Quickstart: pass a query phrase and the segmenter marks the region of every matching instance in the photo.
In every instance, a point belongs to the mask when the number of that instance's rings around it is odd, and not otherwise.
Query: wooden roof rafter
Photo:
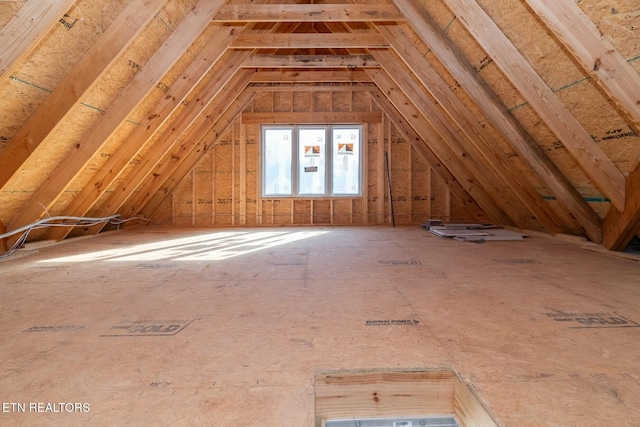
[[[0,84],[9,77],[14,67],[32,51],[46,34],[76,2],[76,0],[61,0],[59,1],[27,1],[5,26],[0,29]]]
[[[167,0],[153,0],[149,1],[135,0],[128,4],[118,17],[89,49],[38,108],[4,147],[0,159],[0,189],[4,186],[37,148],[54,130],[57,125],[71,112],[73,107],[79,103],[82,98],[99,80],[109,67],[126,49]],[[29,2],[26,4],[35,4],[38,2]]]
[[[373,100],[392,121],[405,136],[417,153],[429,163],[435,172],[449,187],[452,193],[471,217],[480,221],[484,220],[485,213],[475,200],[460,183],[444,162],[442,162],[426,142],[422,140],[419,134],[380,90],[376,88],[371,93]]]
[[[385,25],[378,28],[381,32],[390,42],[398,54],[439,104],[467,137],[466,141],[472,146],[476,146],[477,155],[487,167],[491,169],[511,188],[522,203],[550,233],[569,232],[570,228],[579,233],[580,231],[575,221],[567,212],[564,221],[555,214],[542,198],[525,179],[507,165],[506,155],[498,148],[492,144],[492,138],[473,116],[463,103],[450,89],[447,84],[420,53],[412,48],[406,34],[398,27]]]
[[[418,134],[426,144],[435,154],[439,160],[447,166],[455,178],[485,212],[492,221],[501,224],[512,224],[511,219],[484,189],[476,181],[475,177],[461,161],[426,120],[419,109],[409,99],[404,91],[398,87],[392,79],[382,70],[370,70],[369,74],[378,87],[380,91]]]
[[[532,224],[531,218],[527,215],[525,207],[529,208],[548,231],[554,234],[564,229],[561,220],[553,216],[546,206],[541,204],[542,200],[538,195],[537,204],[530,185],[523,182],[513,185],[513,180],[504,168],[497,167],[504,165],[495,157],[484,163],[488,170],[481,171],[482,160],[487,158],[488,148],[474,145],[474,138],[478,138],[483,133],[469,134],[469,129],[480,127],[472,119],[468,121],[461,120],[460,110],[466,110],[460,101],[454,109],[451,98],[455,97],[442,80],[438,92],[428,83],[437,76],[427,77],[425,71],[431,68],[421,54],[411,55],[407,48],[409,41],[400,42],[402,34],[397,31],[397,26],[381,25],[378,29],[394,47],[398,57],[390,51],[374,50],[371,53],[409,98],[419,109],[425,118],[441,136],[442,140],[450,146],[452,151],[483,186],[485,190],[511,219],[517,225],[523,228],[530,228]],[[433,96],[435,92],[442,96],[435,96],[435,101],[445,106],[444,112],[433,103],[410,76],[410,72],[422,78],[423,85]],[[512,198],[499,189],[499,178],[507,178],[506,182],[521,199]],[[366,24],[349,24],[349,28],[359,34],[371,31],[371,27]],[[454,122],[460,127],[465,138],[456,132],[450,131]],[[399,65],[398,56],[404,60],[408,68]],[[328,24],[333,28],[339,29],[339,24]]]
[[[595,26],[574,2],[559,2],[548,0],[524,0],[556,36],[589,74],[594,77],[596,84],[609,94],[611,99],[630,121],[635,130],[640,132],[640,76],[605,36],[601,34]],[[611,206],[603,222],[603,246],[609,249],[622,250],[640,230],[640,196],[637,190],[640,186],[640,168],[637,159],[630,158],[630,172],[625,181],[624,207]]]
[[[224,133],[255,96],[255,92],[246,90],[236,98],[225,112],[220,116],[216,122],[192,147],[189,153],[185,155],[183,160],[174,168],[167,168],[167,175],[160,171],[160,176],[166,177],[148,190],[140,200],[123,206],[123,212],[135,212],[135,215],[150,218],[162,203],[171,193],[180,182],[193,168],[202,157],[206,153],[219,143]]]
[[[154,166],[176,143],[181,134],[205,111],[206,107],[223,88],[227,90],[242,90],[247,84],[238,87],[225,86],[239,69],[241,64],[252,53],[248,51],[230,51],[224,59],[225,68],[200,90],[197,85],[228,50],[230,44],[240,32],[238,27],[219,26],[209,39],[211,39],[186,70],[168,90],[166,96],[161,98],[129,136],[130,143],[113,154],[67,207],[76,216],[82,216],[90,212],[94,214],[101,209],[114,212],[124,203],[151,172]],[[99,208],[95,206],[101,196],[135,158],[145,145],[150,142],[155,132],[168,120],[172,121],[171,132],[163,135],[159,140],[154,141],[153,150],[145,155],[139,165]],[[47,237],[57,240],[62,239],[69,233],[69,229],[60,228],[49,232]],[[266,34],[277,28],[273,25],[251,25]],[[193,105],[176,114],[177,109],[184,101]],[[97,233],[103,227],[93,227],[88,233]],[[192,96],[191,91],[201,91]],[[193,99],[186,101],[189,94]]]
[[[177,184],[178,180],[172,178],[176,174],[187,174],[202,156],[216,144],[223,133],[234,121],[255,95],[253,91],[242,91],[234,94],[226,94],[220,102],[213,107],[221,110],[219,114],[212,114],[210,120],[200,122],[189,131],[191,137],[189,141],[178,146],[161,161],[161,166],[141,184],[141,189],[133,196],[128,198],[118,212],[127,217],[138,216],[148,203],[163,186],[172,185],[173,181]],[[241,75],[238,80],[239,84],[246,83],[251,79]],[[241,74],[250,74],[254,71],[242,70]],[[169,194],[166,190],[162,191],[165,196]]]
[[[193,83],[203,78],[213,64],[205,59],[221,55],[225,50],[224,45],[229,42],[225,38],[215,37],[216,42],[209,45],[196,59],[172,88],[166,97],[162,98],[149,113],[142,124],[136,127],[129,137],[131,142],[113,154],[69,205],[67,209],[76,216],[92,215],[96,214],[95,204],[124,170],[129,163],[134,159],[146,144],[150,143],[156,131],[168,120],[172,119],[170,131],[162,134],[159,139],[153,141],[153,149],[146,153],[137,166],[102,205],[114,213],[135,190],[167,152],[171,150],[182,133],[201,115],[205,113],[206,107],[230,81],[247,55],[240,52],[235,52],[236,60],[232,59],[224,74],[219,74],[191,98],[197,99],[195,108],[186,108],[174,113],[179,106],[194,87]],[[55,229],[50,231],[48,238],[59,240],[68,235],[69,229]],[[236,87],[230,84],[226,89],[235,89],[242,90],[246,85]]]
[[[526,210],[521,207],[517,201],[501,190],[500,183],[493,170],[483,167],[477,153],[473,148],[465,144],[463,138],[458,132],[446,116],[427,95],[420,85],[412,78],[408,70],[403,69],[396,56],[389,52],[377,52],[376,56],[389,77],[394,80],[398,87],[417,108],[424,119],[430,124],[440,137],[441,141],[450,147],[451,151],[473,176],[476,185],[480,185],[508,217],[502,219],[504,224],[514,225],[526,229],[531,228],[531,223],[526,214]],[[427,144],[432,142],[426,139]]]
[[[191,13],[187,16],[147,63],[137,74],[118,99],[114,101],[107,111],[100,119],[97,124],[86,132],[81,143],[56,168],[49,178],[42,183],[25,206],[11,221],[12,229],[20,228],[40,218],[59,197],[70,183],[84,167],[90,159],[123,122],[131,111],[141,102],[143,98],[171,68],[193,42],[209,24],[217,9],[224,4],[226,0],[216,0],[212,2],[201,0]]]
[[[395,5],[404,13],[414,30],[429,47],[431,51],[447,69],[476,104],[503,135],[516,151],[536,172],[538,177],[547,185],[554,195],[577,220],[585,234],[594,242],[602,242],[602,222],[599,217],[557,167],[509,111],[485,82],[479,79],[475,70],[458,52],[452,42],[446,37],[426,11],[407,0],[393,0]]]
[[[621,211],[612,206],[609,210],[603,222],[603,245],[606,249],[619,251],[622,250],[628,245],[635,235],[640,234],[640,190],[640,165],[627,176],[627,190],[624,209]]]
[[[619,210],[624,208],[625,180],[622,174],[588,133],[511,42],[475,0],[445,0],[445,2],[488,54],[548,126],[553,131],[583,170]],[[394,0],[398,2],[407,0]]]
[[[574,2],[567,2],[551,0],[524,0],[556,36],[589,74],[594,77],[595,82],[610,95],[611,99],[630,120],[635,129],[640,132],[640,76],[613,45],[596,27]]]
[[[99,208],[103,212],[116,212],[128,201],[144,182],[146,178],[154,172],[155,166],[172,153],[174,149],[182,144],[187,149],[188,144],[193,137],[204,134],[208,129],[233,101],[237,94],[242,92],[249,83],[254,72],[253,70],[240,69],[239,65],[243,59],[241,53],[235,53],[239,57],[220,75],[198,93],[199,108],[187,108],[172,123],[171,130],[162,135],[159,140],[155,142],[153,152],[149,152],[142,158],[142,164],[131,173],[127,177]]]

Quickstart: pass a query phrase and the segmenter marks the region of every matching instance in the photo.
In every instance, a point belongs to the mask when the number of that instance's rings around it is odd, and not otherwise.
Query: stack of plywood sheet
[[[428,224],[423,226],[426,230],[435,235],[442,237],[451,238],[464,241],[480,242],[490,240],[523,240],[526,235],[518,232],[504,229],[501,227],[490,224],[478,223],[458,223],[444,224],[440,223],[432,225]]]

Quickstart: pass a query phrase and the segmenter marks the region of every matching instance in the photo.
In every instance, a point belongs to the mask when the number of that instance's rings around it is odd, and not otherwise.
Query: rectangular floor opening
[[[497,427],[497,425],[475,394],[463,380],[452,369],[438,369],[434,370],[412,371],[340,372],[321,373],[315,376],[315,418],[317,427],[416,427],[420,426],[443,427]]]

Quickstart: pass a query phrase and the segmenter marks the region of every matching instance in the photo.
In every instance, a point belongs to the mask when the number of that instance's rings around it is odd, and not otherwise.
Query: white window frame
[[[267,199],[292,198],[358,198],[363,197],[365,148],[366,144],[364,130],[364,126],[360,124],[298,124],[294,125],[261,125],[260,160],[260,193],[262,198]],[[300,193],[299,184],[299,165],[300,147],[299,134],[301,129],[323,129],[325,133],[325,175],[324,180],[325,192],[321,194],[314,194]],[[266,131],[271,130],[292,129],[291,154],[291,194],[266,194],[265,178],[267,158],[265,145],[266,141]],[[358,169],[358,188],[356,193],[335,193],[333,187],[334,161],[333,144],[333,129],[359,129],[359,149],[357,153]]]

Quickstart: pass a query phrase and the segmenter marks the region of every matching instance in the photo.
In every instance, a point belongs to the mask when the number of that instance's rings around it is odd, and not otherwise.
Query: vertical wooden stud
[[[212,194],[211,193],[212,201],[212,210],[211,225],[215,225],[216,209],[217,204],[216,201],[216,192],[215,188],[217,176],[216,175],[216,145],[212,149],[212,184],[211,188]]]
[[[392,124],[390,120],[387,125],[386,132],[386,144],[383,145],[383,151],[388,151],[388,164],[385,163],[388,168],[388,173],[391,177],[392,157]],[[388,222],[391,223],[395,222],[395,218],[392,218],[392,213],[391,206],[393,202],[390,193],[392,193],[391,188],[388,188],[388,192],[387,190],[384,195],[389,197],[388,204],[390,211]]]
[[[334,223],[334,200],[332,197],[330,200],[330,224],[333,225]]]
[[[369,126],[365,122],[364,127],[362,146],[363,152],[363,161],[361,165],[362,175],[361,180],[362,178],[363,196],[361,202],[362,219],[361,220],[362,224],[365,225],[369,223],[368,216],[368,193],[369,195],[368,186],[368,142]]]
[[[234,122],[232,127],[231,134],[231,197],[232,201],[231,212],[231,224],[236,226],[235,215],[236,217],[235,206],[236,197],[235,190],[235,174],[236,170],[235,159],[235,155],[236,127]]]
[[[408,222],[410,225],[413,221],[412,197],[412,173],[413,169],[412,160],[412,149],[410,145],[408,140],[407,143],[409,146],[407,153],[406,164],[408,165],[407,172],[407,176],[408,204],[407,202],[408,208]]]
[[[196,197],[196,180],[197,176],[195,171],[196,167],[191,170],[191,226],[196,226],[196,206],[197,202]]]
[[[241,225],[246,225],[246,206],[247,184],[246,180],[247,170],[247,159],[246,128],[246,124],[240,124],[239,147],[240,152],[239,155],[239,163],[240,161],[239,170],[239,181],[240,186],[239,193],[239,204],[240,216],[239,221]]]
[[[384,165],[384,153],[385,147],[384,143],[385,139],[385,128],[388,124],[388,119],[385,113],[383,116],[383,120],[378,130],[378,136],[376,170],[376,185],[377,191],[376,198],[376,223],[380,224],[384,224],[384,214],[385,206],[384,202],[385,192]]]
[[[256,147],[257,152],[256,157],[256,163],[255,167],[256,173],[255,175],[256,179],[256,225],[263,225],[263,206],[261,181],[262,165],[262,134],[260,129],[258,125],[255,126],[258,127],[256,134],[258,135],[258,139]]]
[[[172,216],[171,221],[173,226],[177,225],[176,224],[177,213],[176,208],[176,203],[175,198],[173,192],[171,195],[171,208]]]
[[[426,179],[428,179],[428,184],[427,189],[428,187],[427,201],[426,218],[431,219],[432,215],[431,200],[433,192],[432,183],[433,183],[432,176],[432,170],[431,165],[428,164],[427,167]]]
[[[0,254],[7,252],[7,240],[8,239],[4,238],[0,240]],[[4,234],[6,232],[6,228],[4,224],[0,220],[0,234]]]

